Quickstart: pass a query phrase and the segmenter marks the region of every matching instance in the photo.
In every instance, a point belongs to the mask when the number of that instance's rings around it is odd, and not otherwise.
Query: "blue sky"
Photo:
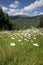
[[[30,16],[34,16],[38,15],[43,14],[43,0],[0,0],[0,6],[2,6],[3,11],[9,14],[10,15],[14,15],[12,16],[19,15],[24,15],[22,14]]]

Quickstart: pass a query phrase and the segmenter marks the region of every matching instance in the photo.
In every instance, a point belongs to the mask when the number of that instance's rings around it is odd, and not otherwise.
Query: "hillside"
[[[42,16],[43,18],[43,15],[31,17],[27,16],[23,16],[17,15],[19,16],[11,16],[12,22],[14,25],[16,29],[27,29],[33,27],[37,27],[37,25],[38,25],[40,21],[40,17]]]

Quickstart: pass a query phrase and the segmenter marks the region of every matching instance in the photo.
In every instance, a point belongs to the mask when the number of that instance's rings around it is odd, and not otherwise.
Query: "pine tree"
[[[0,9],[0,30],[9,30],[13,29],[13,26],[9,19],[9,18],[8,14],[6,14],[3,12],[1,6]]]
[[[39,23],[37,27],[40,28],[42,28],[43,26],[43,16],[41,16],[39,20]]]

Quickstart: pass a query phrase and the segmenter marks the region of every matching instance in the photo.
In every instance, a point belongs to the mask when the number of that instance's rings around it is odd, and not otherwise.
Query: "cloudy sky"
[[[2,6],[3,11],[9,14],[10,15],[14,15],[12,16],[19,15],[23,15],[34,16],[38,15],[43,14],[43,0],[0,0],[0,6]]]

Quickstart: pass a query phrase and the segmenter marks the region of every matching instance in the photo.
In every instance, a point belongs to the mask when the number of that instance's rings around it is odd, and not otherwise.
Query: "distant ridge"
[[[27,29],[33,27],[37,27],[37,25],[38,25],[40,21],[39,21],[41,16],[43,16],[43,15],[33,16],[22,15],[19,15],[15,16],[10,16],[12,20],[12,22],[15,26],[16,29]]]

